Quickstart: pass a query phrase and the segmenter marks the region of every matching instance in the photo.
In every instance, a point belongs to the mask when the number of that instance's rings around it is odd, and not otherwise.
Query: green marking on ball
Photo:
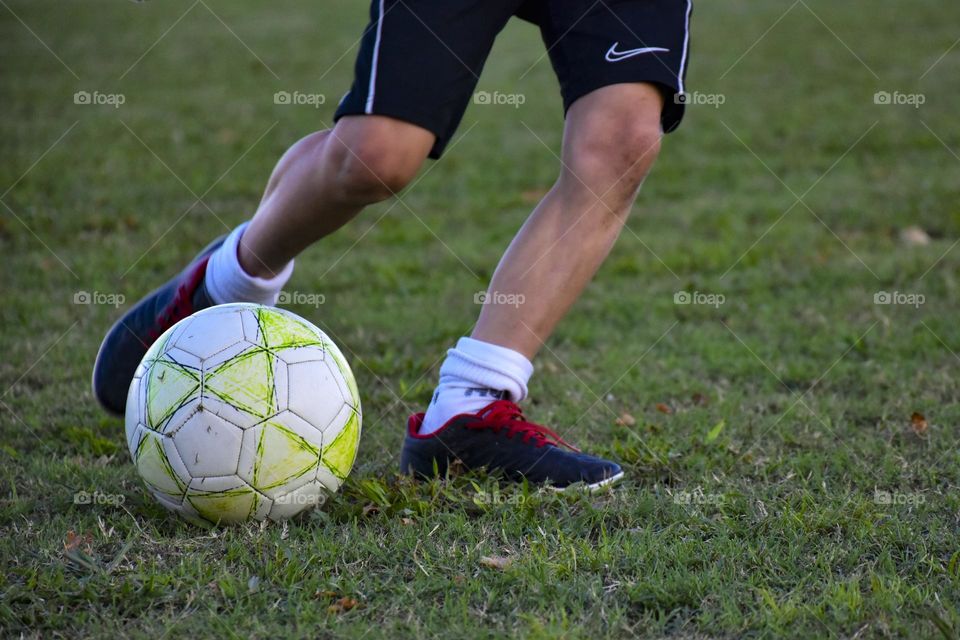
[[[325,352],[331,355],[333,360],[347,384],[351,397],[347,399],[349,404],[355,409],[360,409],[360,401],[358,388],[355,379],[349,366],[344,356],[337,346],[331,342],[325,342],[324,345]]]
[[[187,494],[187,500],[202,517],[212,522],[239,522],[247,519],[255,512],[259,502],[259,495],[251,487],[242,486],[230,490],[209,492],[197,490],[192,491]]]
[[[205,389],[225,402],[256,417],[265,418],[277,413],[278,405],[274,383],[274,355],[262,348],[255,348],[238,355],[223,363],[205,377],[204,383]]]
[[[321,339],[311,326],[290,316],[276,310],[264,307],[257,310],[257,317],[262,340],[265,347],[275,352],[289,348],[317,345],[322,345]]]
[[[192,395],[196,392],[200,385],[199,372],[167,359],[157,359],[148,370],[147,375],[146,420],[149,427],[155,430],[160,430],[165,421]]]
[[[152,487],[162,493],[172,496],[182,496],[185,486],[178,476],[170,463],[164,450],[159,436],[148,435],[143,436],[137,448],[136,459],[136,466],[142,478]]]
[[[329,446],[324,448],[321,458],[322,462],[335,475],[343,481],[348,475],[353,465],[357,450],[360,433],[360,418],[358,413],[354,411],[347,423]]]
[[[260,491],[280,486],[315,469],[320,460],[320,449],[293,431],[277,423],[266,423],[263,428],[258,440],[257,453],[253,477],[253,484]]]

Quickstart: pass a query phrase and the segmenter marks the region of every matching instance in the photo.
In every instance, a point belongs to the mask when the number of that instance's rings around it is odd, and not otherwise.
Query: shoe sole
[[[625,473],[622,471],[610,477],[595,483],[582,485],[582,490],[587,493],[594,493],[605,487],[613,484],[619,481],[624,477]],[[559,487],[551,485],[547,485],[548,488],[557,492],[563,492],[572,487],[576,487],[579,485],[575,484],[564,487]]]

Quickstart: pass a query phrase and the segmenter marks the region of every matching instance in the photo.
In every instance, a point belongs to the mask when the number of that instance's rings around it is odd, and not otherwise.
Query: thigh
[[[553,2],[540,2],[538,22],[561,86],[565,112],[580,98],[602,87],[625,83],[650,83],[659,87],[664,96],[661,120],[663,130],[668,133],[679,125],[684,109],[684,83],[689,55],[690,38],[689,29],[692,6],[691,0],[626,0],[592,3],[588,0]]]
[[[429,156],[438,158],[457,127],[470,100],[493,42],[519,4],[518,0],[372,0],[370,22],[364,33],[355,67],[355,78],[350,90],[341,101],[335,116],[373,114],[391,117],[411,123],[431,132],[436,138]]]

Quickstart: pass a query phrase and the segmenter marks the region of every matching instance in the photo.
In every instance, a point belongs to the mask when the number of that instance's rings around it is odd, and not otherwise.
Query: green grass
[[[0,293],[0,631],[32,637],[698,637],[955,637],[960,629],[958,311],[960,147],[955,101],[960,89],[959,5],[934,1],[861,3],[746,1],[697,5],[689,89],[726,98],[722,107],[691,106],[681,130],[671,135],[609,262],[537,360],[529,411],[584,448],[623,461],[628,479],[612,491],[593,496],[545,494],[479,477],[416,485],[396,477],[404,417],[428,401],[441,354],[475,319],[474,293],[484,288],[502,249],[554,175],[562,122],[556,85],[535,29],[523,23],[510,24],[496,47],[478,88],[526,94],[522,108],[471,105],[457,142],[399,202],[378,206],[301,257],[291,290],[325,294],[325,305],[293,308],[329,332],[346,351],[359,381],[366,420],[358,464],[345,489],[325,507],[294,523],[203,531],[172,519],[147,496],[128,459],[121,421],[103,416],[90,395],[87,379],[98,342],[117,311],[108,305],[73,305],[75,291],[123,294],[129,303],[167,276],[207,240],[250,215],[276,158],[294,139],[325,126],[351,78],[353,50],[367,13],[361,3],[203,0],[169,31],[191,2],[6,0],[0,8],[0,200]],[[274,105],[275,91],[323,93],[322,107]],[[79,90],[124,94],[120,108],[74,104]],[[875,105],[880,90],[925,95],[923,107]],[[680,289],[724,295],[720,307],[673,304]],[[880,290],[924,294],[920,307],[873,304]],[[931,243],[911,246],[899,236],[910,225],[927,230]],[[107,493],[112,503],[75,505],[78,491]],[[930,429],[919,437],[909,423],[913,411],[924,413]],[[329,611],[341,595],[361,603],[350,611]],[[486,566],[483,557],[511,557],[505,570]],[[626,412],[637,420],[631,427],[615,423]]]

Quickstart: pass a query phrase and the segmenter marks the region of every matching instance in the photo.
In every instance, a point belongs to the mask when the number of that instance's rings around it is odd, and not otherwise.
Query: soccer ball
[[[153,496],[164,506],[191,521],[202,524],[285,519],[322,502],[341,485],[353,466],[361,430],[361,407],[355,380],[343,354],[321,330],[289,311],[255,304],[229,304],[208,308],[180,321],[164,333],[147,352],[130,385],[125,418],[127,441],[135,466]]]

